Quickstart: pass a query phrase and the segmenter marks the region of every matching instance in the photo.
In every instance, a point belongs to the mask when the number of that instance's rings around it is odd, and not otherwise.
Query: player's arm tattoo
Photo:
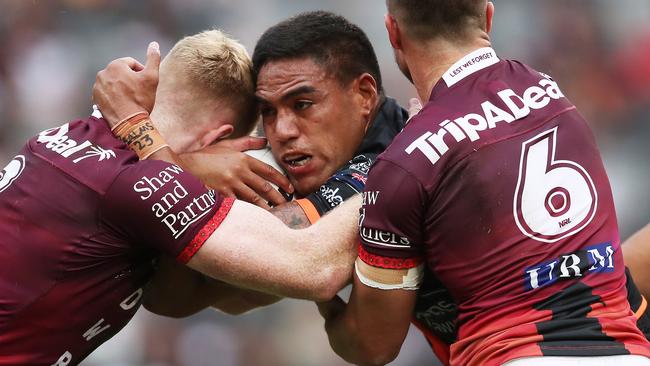
[[[311,224],[307,216],[304,212],[302,208],[295,202],[290,202],[274,207],[270,210],[272,214],[278,218],[282,221],[289,227],[293,229],[300,229],[305,228],[310,226]]]

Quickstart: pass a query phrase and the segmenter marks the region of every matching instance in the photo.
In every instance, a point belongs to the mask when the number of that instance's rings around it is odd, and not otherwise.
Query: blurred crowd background
[[[395,67],[383,25],[384,2],[376,0],[143,0],[0,0],[0,167],[12,157],[28,137],[42,130],[88,115],[91,110],[91,89],[96,73],[112,59],[129,55],[143,60],[148,41],[159,40],[163,54],[181,37],[209,28],[222,28],[242,42],[251,52],[257,39],[265,29],[279,21],[302,11],[324,9],[342,14],[365,30],[376,48],[388,93],[404,103],[416,93]],[[500,57],[518,59],[553,76],[591,124],[599,142],[612,183],[623,239],[650,220],[650,200],[647,181],[650,177],[650,24],[650,2],[646,0],[495,0],[496,13],[492,40]],[[90,366],[181,365],[343,365],[330,350],[315,304],[303,301],[285,300],[278,304],[240,317],[233,317],[209,310],[185,320],[165,319],[141,310],[127,328],[83,363]],[[436,365],[424,339],[413,330],[394,365]]]

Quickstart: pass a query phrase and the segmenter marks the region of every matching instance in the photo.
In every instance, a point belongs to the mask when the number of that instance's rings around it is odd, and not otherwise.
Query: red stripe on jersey
[[[376,267],[388,269],[407,269],[414,268],[418,266],[423,262],[422,258],[399,258],[380,256],[367,252],[361,243],[359,246],[359,258],[361,258],[363,262],[373,267]]]
[[[221,206],[215,214],[197,234],[193,239],[178,256],[177,260],[185,265],[196,253],[210,236],[220,225],[226,217],[232,207],[235,200],[234,198],[225,198],[222,202]]]
[[[617,296],[611,300],[605,301],[600,301],[591,305],[592,309],[587,315],[589,317],[598,318],[602,331],[605,335],[609,336],[624,344],[626,349],[633,354],[650,357],[650,348],[647,347],[647,339],[640,333],[635,333],[631,334],[628,329],[635,327],[638,319],[635,315],[631,315],[631,311],[626,297],[621,296]],[[638,310],[640,311],[639,316],[643,315],[643,310],[644,304],[642,303]]]
[[[423,334],[427,340],[431,347],[433,352],[440,362],[445,366],[450,365],[450,350],[449,345],[436,336],[432,331],[413,317],[412,322]]]

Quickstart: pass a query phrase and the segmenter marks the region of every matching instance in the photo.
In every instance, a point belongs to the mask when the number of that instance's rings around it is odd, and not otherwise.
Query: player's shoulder
[[[404,129],[395,139],[382,158],[429,172],[443,169],[486,145],[503,141],[548,120],[548,116],[556,115],[568,109],[571,105],[560,90],[556,82],[548,75],[541,73],[518,61],[502,60],[497,63],[468,76],[464,79],[453,84],[448,84],[444,78],[438,81],[431,94],[431,98],[419,113],[412,118]]]
[[[72,180],[101,194],[105,192],[112,182],[122,171],[138,162],[137,156],[132,152],[119,140],[114,137],[104,120],[93,117],[74,121],[42,131],[28,141],[27,149],[34,157],[37,164],[44,164],[54,167],[60,173],[72,178]]]
[[[428,180],[431,166],[438,163],[439,155],[436,149],[431,143],[432,134],[431,129],[440,123],[439,117],[444,115],[444,111],[439,111],[439,109],[446,109],[445,105],[435,105],[430,103],[417,115],[412,117],[405,127],[393,140],[386,150],[377,157],[371,169],[378,169],[384,172],[390,172],[391,175],[408,175],[422,182]]]

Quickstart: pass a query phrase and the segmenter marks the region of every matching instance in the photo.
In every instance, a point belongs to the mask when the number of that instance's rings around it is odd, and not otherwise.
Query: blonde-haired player
[[[0,365],[75,365],[121,329],[132,317],[143,300],[145,286],[154,275],[156,259],[167,256],[215,277],[229,267],[218,262],[234,260],[227,250],[243,246],[265,258],[292,259],[302,263],[298,269],[307,272],[315,256],[304,244],[329,246],[335,254],[341,246],[351,246],[355,227],[353,219],[348,222],[332,222],[323,231],[345,230],[348,240],[338,241],[314,230],[295,234],[264,210],[216,193],[178,166],[153,160],[141,161],[124,143],[147,155],[167,146],[151,133],[156,130],[146,115],[137,114],[137,123],[121,126],[123,140],[116,139],[98,114],[89,117],[46,130],[33,137],[0,174],[0,262],[4,265],[0,278]],[[218,31],[210,31],[182,40],[163,62],[153,115],[161,117],[155,122],[163,138],[179,153],[201,149],[229,135],[245,135],[254,124],[250,62],[242,47]],[[276,283],[289,283],[288,291],[278,291],[283,295],[323,298],[331,292],[332,283],[347,281],[349,263],[336,263],[345,271],[337,281],[327,274],[341,273],[331,266],[314,279],[321,285],[310,292],[294,281],[305,276],[304,272],[294,273],[288,278],[275,278]],[[133,60],[127,63],[145,73],[158,73],[159,52],[156,45],[150,49],[157,56],[144,66]],[[280,185],[287,187],[288,183],[280,173],[236,150],[260,170],[275,172]],[[232,215],[249,218],[252,228],[232,231],[242,224],[233,223]],[[263,285],[267,279],[245,278],[240,282],[255,288]],[[347,218],[354,216],[355,207],[349,207]],[[257,256],[246,256],[253,262],[242,263],[253,266]],[[216,161],[212,169],[223,174]],[[281,237],[285,247],[276,247]],[[201,74],[222,78],[216,81]],[[277,244],[264,248],[260,243]]]
[[[184,38],[177,42],[160,64],[160,78],[156,95],[156,104],[152,114],[152,118],[172,149],[179,153],[199,150],[225,137],[239,137],[247,135],[253,129],[256,119],[256,108],[254,96],[255,86],[252,74],[252,65],[250,57],[243,46],[219,30],[209,30]]]
[[[257,112],[251,59],[243,45],[220,30],[208,30],[184,38],[177,42],[160,63],[159,67],[145,69],[139,62],[132,58],[124,58],[113,61],[96,76],[98,81],[108,74],[127,66],[144,73],[160,73],[154,77],[144,81],[158,80],[157,89],[141,85],[142,92],[132,96],[149,110],[156,129],[160,132],[167,145],[177,154],[204,151],[212,161],[208,171],[195,173],[203,179],[205,184],[211,187],[218,187],[222,194],[239,197],[268,209],[267,202],[278,205],[286,200],[277,190],[271,188],[274,185],[291,194],[293,189],[286,178],[268,165],[240,152],[249,149],[259,149],[267,145],[263,139],[254,139],[247,136],[255,127]],[[109,94],[115,90],[122,92],[118,85],[107,83],[113,90],[94,90],[99,94]],[[124,116],[111,115],[113,110],[103,111],[106,120],[121,120]],[[184,156],[188,160],[206,158],[200,153]],[[155,107],[148,104],[155,99]],[[158,53],[158,43],[153,43]],[[228,137],[231,141],[220,141]],[[219,141],[218,146],[210,146]],[[146,94],[155,92],[155,96]]]

